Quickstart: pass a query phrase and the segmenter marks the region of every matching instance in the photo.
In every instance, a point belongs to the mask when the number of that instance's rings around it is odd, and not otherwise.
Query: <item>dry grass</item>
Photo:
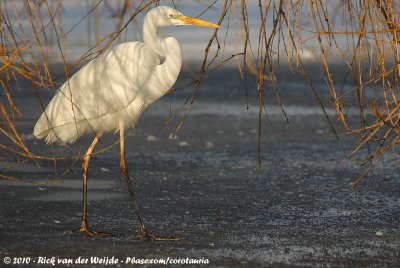
[[[177,131],[181,128],[196,98],[201,82],[206,75],[230,61],[235,63],[242,77],[249,72],[257,81],[259,98],[258,137],[258,154],[261,155],[261,138],[265,93],[268,89],[275,93],[276,99],[285,113],[279,94],[276,64],[277,60],[285,60],[304,77],[324,113],[333,133],[338,136],[318,94],[301,56],[304,47],[311,42],[317,43],[319,60],[324,69],[327,86],[331,96],[331,104],[336,109],[338,118],[347,132],[359,138],[360,142],[351,154],[355,154],[364,147],[370,153],[364,160],[366,171],[353,183],[354,187],[384,155],[394,150],[400,141],[400,105],[399,100],[400,50],[400,4],[393,0],[342,1],[300,0],[281,0],[259,1],[258,29],[249,27],[248,8],[249,1],[237,0],[198,1],[203,7],[203,13],[218,9],[220,13],[218,23],[225,25],[212,33],[196,80],[185,86],[193,86],[193,92],[180,110],[186,109],[185,117],[179,125]],[[23,79],[30,81],[31,87],[43,109],[45,105],[39,96],[38,90],[42,88],[57,89],[56,78],[49,67],[50,55],[56,54],[58,61],[64,63],[64,74],[67,79],[72,68],[86,58],[94,57],[110,46],[125,31],[129,24],[136,22],[137,15],[146,12],[161,1],[135,1],[123,0],[113,4],[109,1],[89,1],[87,15],[77,22],[77,26],[89,17],[93,22],[91,27],[95,34],[95,44],[77,59],[66,58],[63,52],[61,42],[75,27],[66,31],[63,27],[62,6],[64,1],[0,1],[1,16],[0,29],[1,33],[0,60],[1,90],[5,97],[0,101],[0,147],[5,155],[11,158],[55,160],[59,157],[36,156],[32,153],[19,133],[16,121],[24,115],[13,101],[13,89],[11,85]],[[100,10],[104,10],[117,19],[116,31],[104,36],[100,36],[99,23],[101,19]],[[348,69],[346,77],[335,78],[331,67],[339,61]],[[349,122],[347,113],[350,109],[359,111],[359,124]],[[235,54],[227,55],[225,48],[233,38]],[[173,6],[183,2],[170,0],[160,2]],[[342,88],[343,80],[352,82],[352,88]],[[252,40],[250,31],[256,31],[258,38]],[[374,97],[367,94],[371,89],[375,92]]]

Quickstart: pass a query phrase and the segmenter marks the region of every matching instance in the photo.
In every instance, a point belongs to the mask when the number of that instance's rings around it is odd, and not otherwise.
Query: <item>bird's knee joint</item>
[[[87,169],[87,165],[90,159],[90,155],[85,154],[82,159],[82,167],[84,170]]]
[[[89,154],[85,154],[82,159],[83,162],[85,162],[89,161],[90,157],[90,155]]]

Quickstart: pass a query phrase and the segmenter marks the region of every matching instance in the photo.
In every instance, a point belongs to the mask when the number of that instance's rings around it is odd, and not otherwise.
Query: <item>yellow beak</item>
[[[220,25],[215,24],[211,22],[209,22],[202,20],[182,15],[176,18],[180,20],[181,20],[189,24],[194,25],[205,27],[218,28],[220,28]]]

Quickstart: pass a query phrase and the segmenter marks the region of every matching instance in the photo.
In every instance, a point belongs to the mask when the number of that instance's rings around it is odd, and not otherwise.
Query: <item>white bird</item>
[[[120,133],[120,164],[121,172],[127,184],[132,201],[133,206],[138,217],[140,232],[135,238],[150,238],[154,240],[173,240],[173,237],[158,237],[151,234],[146,230],[134,193],[133,185],[128,175],[125,158],[124,130],[129,127],[134,127],[140,115],[147,107],[167,93],[176,81],[180,71],[182,62],[182,50],[177,40],[172,37],[162,38],[158,36],[159,28],[165,26],[195,25],[208,27],[219,28],[217,24],[185,16],[180,12],[170,7],[160,6],[154,8],[147,13],[144,19],[143,30],[143,42],[129,42],[120,44],[89,62],[76,73],[60,87],[58,92],[48,105],[36,124],[34,130],[34,134],[38,139],[45,138],[48,144],[55,143],[66,145],[74,142],[84,134],[94,132],[96,136],[82,159],[83,177],[83,209],[82,220],[80,229],[70,233],[83,233],[94,236],[109,235],[105,233],[97,232],[88,227],[86,211],[87,197],[87,176],[90,159],[96,145],[104,132],[115,131]],[[161,64],[160,57],[166,58]]]

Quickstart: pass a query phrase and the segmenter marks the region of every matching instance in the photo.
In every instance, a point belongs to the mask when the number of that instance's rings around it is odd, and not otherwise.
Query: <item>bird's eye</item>
[[[174,19],[174,15],[173,14],[169,14],[168,17],[172,19],[173,17]]]

